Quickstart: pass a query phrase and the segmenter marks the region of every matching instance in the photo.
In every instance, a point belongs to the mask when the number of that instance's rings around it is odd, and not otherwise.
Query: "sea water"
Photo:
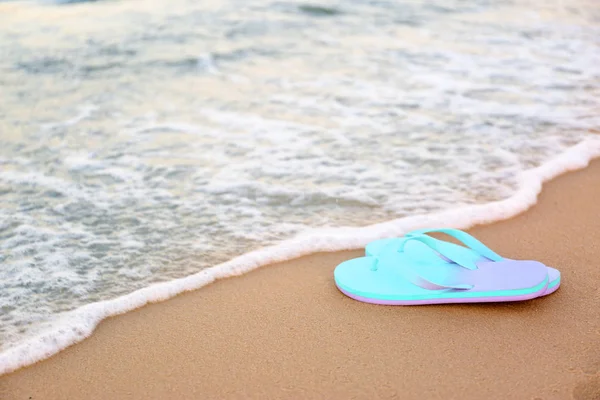
[[[48,356],[90,334],[99,320],[265,264],[316,251],[360,247],[369,240],[423,226],[444,225],[462,227],[512,216],[533,204],[543,182],[600,154],[600,41],[600,4],[592,0],[450,0],[404,1],[367,0],[310,2],[262,0],[161,0],[151,2],[126,0],[98,2],[0,2],[0,374]]]

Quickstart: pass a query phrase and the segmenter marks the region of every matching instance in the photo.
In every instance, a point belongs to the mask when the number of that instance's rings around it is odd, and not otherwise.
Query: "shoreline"
[[[600,293],[597,288],[600,277],[597,261],[600,257],[600,210],[595,203],[600,194],[600,160],[593,161],[587,169],[566,174],[545,184],[537,205],[519,216],[469,230],[506,257],[536,259],[562,270],[563,284],[557,292],[546,297],[518,303],[403,307],[389,307],[364,304],[345,297],[335,287],[331,272],[340,261],[361,255],[362,250],[312,255],[262,268],[234,279],[224,279],[203,288],[102,321],[91,337],[49,359],[0,377],[0,397],[9,399],[110,398],[338,398],[449,398],[494,398],[593,399],[600,395]]]
[[[118,298],[86,305],[66,314],[60,327],[45,332],[5,352],[0,354],[0,376],[48,358],[92,335],[98,324],[105,319],[133,311],[148,304],[165,301],[183,293],[199,289],[221,279],[242,275],[261,267],[321,252],[361,249],[370,241],[386,237],[400,236],[413,229],[440,226],[451,226],[458,229],[466,229],[473,226],[505,220],[520,214],[536,204],[543,184],[567,172],[584,168],[595,158],[600,157],[600,137],[595,136],[586,139],[536,168],[524,171],[518,176],[519,188],[510,198],[489,203],[465,206],[432,214],[412,216],[361,227],[322,229],[312,231],[276,245],[259,249],[186,277],[149,286]]]

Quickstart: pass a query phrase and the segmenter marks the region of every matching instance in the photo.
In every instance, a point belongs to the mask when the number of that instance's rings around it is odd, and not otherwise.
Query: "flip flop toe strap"
[[[472,270],[478,269],[471,259],[469,251],[452,248],[443,245],[444,242],[440,242],[426,235],[412,235],[404,238],[399,242],[392,243],[384,248],[380,254],[374,260],[372,270],[376,271],[382,263],[392,264],[399,267],[402,274],[407,280],[417,286],[431,290],[445,290],[449,289],[466,290],[474,288],[472,284],[452,283],[442,282],[441,279],[431,276],[427,276],[419,272],[418,267],[419,263],[410,257],[410,254],[404,251],[406,243],[413,241],[417,241],[423,243],[440,254],[457,264],[455,268],[464,268]]]
[[[407,237],[425,235],[428,233],[443,233],[456,239],[472,250],[484,257],[496,262],[504,260],[503,258],[473,236],[463,231],[455,229],[445,228],[434,228],[430,229],[424,229],[412,231],[406,234]]]

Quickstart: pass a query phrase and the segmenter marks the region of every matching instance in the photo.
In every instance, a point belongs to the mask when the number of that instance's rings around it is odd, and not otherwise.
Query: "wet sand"
[[[81,399],[347,398],[364,399],[388,398],[407,399],[600,399],[600,204],[600,160],[586,169],[565,175],[545,185],[538,204],[524,214],[510,220],[475,228],[470,231],[506,257],[538,260],[562,270],[563,286],[550,296],[520,303],[402,307],[367,305],[347,298],[335,288],[331,272],[340,261],[361,255],[361,251],[318,254],[259,269],[241,277],[223,280],[197,291],[102,322],[92,337],[52,358],[0,378],[0,399]]]

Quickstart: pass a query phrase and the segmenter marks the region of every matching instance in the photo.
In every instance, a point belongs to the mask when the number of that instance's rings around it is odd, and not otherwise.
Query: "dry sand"
[[[472,229],[474,234],[506,257],[537,259],[562,271],[563,286],[550,296],[520,303],[395,307],[364,304],[345,297],[334,287],[332,271],[340,261],[361,255],[361,251],[314,255],[264,268],[241,277],[220,281],[200,290],[102,322],[92,337],[45,361],[0,378],[0,399],[164,399],[271,398],[370,399],[385,398],[408,399],[600,399],[600,160],[585,170],[564,175],[545,186],[538,205],[524,214],[510,220]]]

